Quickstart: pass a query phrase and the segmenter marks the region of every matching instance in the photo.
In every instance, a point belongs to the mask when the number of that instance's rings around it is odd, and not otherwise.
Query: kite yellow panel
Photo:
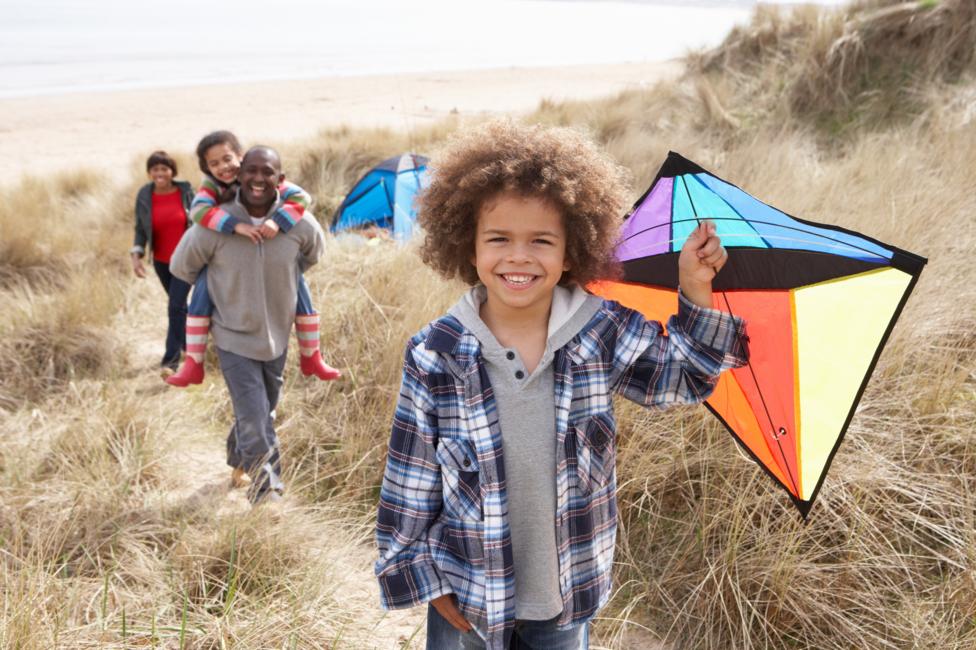
[[[904,295],[913,276],[893,268],[886,268],[795,289],[797,357],[797,377],[799,388],[799,437],[803,499],[809,499],[819,483],[822,472],[846,420],[893,313]]]

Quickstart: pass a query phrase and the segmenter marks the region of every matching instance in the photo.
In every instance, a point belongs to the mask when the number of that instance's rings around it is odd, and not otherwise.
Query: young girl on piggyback
[[[665,330],[637,312],[587,293],[586,283],[616,275],[614,252],[624,209],[622,174],[617,167],[575,131],[493,122],[457,140],[432,164],[432,182],[420,199],[418,220],[427,235],[420,251],[424,261],[447,278],[459,277],[472,286],[448,313],[428,325],[408,341],[380,499],[376,532],[380,558],[375,567],[384,608],[399,608],[427,604],[427,648],[439,650],[461,648],[573,650],[588,647],[588,623],[609,598],[616,524],[615,425],[612,397],[615,393],[648,407],[700,402],[709,396],[721,372],[745,364],[748,354],[743,320],[711,308],[711,282],[728,258],[711,222],[703,222],[686,241],[679,256],[680,306]]]
[[[219,208],[220,204],[234,199],[238,188],[237,178],[244,149],[234,134],[223,129],[206,135],[199,142],[196,151],[199,166],[205,177],[190,206],[190,217],[196,224],[227,234],[247,237],[255,243],[275,237],[279,231],[286,232],[303,217],[310,203],[310,197],[302,188],[285,180],[277,188],[280,200],[272,216],[259,226],[248,223]],[[204,359],[212,309],[204,269],[199,275],[193,289],[186,322],[186,358],[178,371],[164,380],[168,383],[180,387],[201,383],[204,377]],[[323,380],[338,379],[342,374],[322,359],[319,342],[319,314],[314,310],[304,275],[298,278],[298,295],[295,324],[299,346],[301,371],[305,376],[313,375]]]

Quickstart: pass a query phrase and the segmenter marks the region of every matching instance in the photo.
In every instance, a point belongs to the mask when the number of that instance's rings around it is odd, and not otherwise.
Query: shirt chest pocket
[[[567,455],[569,459],[575,458],[575,462],[578,480],[583,493],[590,494],[606,486],[610,481],[613,475],[615,459],[615,449],[614,438],[615,424],[611,415],[601,413],[580,420],[572,426],[571,431],[574,435],[567,436]]]
[[[483,516],[479,465],[473,446],[469,441],[460,439],[449,439],[441,438],[436,449],[436,457],[441,467],[444,507],[448,516],[461,520],[476,521],[482,520]]]

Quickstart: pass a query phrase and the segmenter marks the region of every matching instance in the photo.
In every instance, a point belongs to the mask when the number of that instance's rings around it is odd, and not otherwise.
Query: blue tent
[[[427,178],[426,166],[428,161],[426,157],[408,153],[385,160],[368,172],[356,183],[340,205],[333,217],[330,229],[333,233],[360,229],[372,225],[389,229],[398,241],[408,240],[413,234],[416,215],[415,198],[420,189],[426,186]]]

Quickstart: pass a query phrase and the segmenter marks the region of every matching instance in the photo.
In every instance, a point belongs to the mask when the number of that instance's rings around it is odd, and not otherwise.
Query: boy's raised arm
[[[745,365],[748,360],[748,338],[743,320],[728,313],[696,305],[679,292],[679,313],[668,320],[666,336],[660,323],[647,320],[638,312],[621,308],[610,385],[627,399],[646,406],[666,406],[674,404],[703,402],[711,394],[722,372]]]
[[[442,482],[434,445],[438,429],[431,394],[413,356],[413,346],[408,346],[405,356],[402,381],[393,423],[377,518],[376,538],[380,553],[374,569],[380,584],[382,606],[387,609],[413,607],[454,591],[451,585],[433,562],[426,539],[427,531],[440,513],[442,501]]]
[[[743,320],[727,312],[712,309],[712,280],[728,259],[712,222],[705,220],[689,236],[679,256],[679,313],[669,319],[667,336],[659,323],[646,321],[640,313],[621,309],[611,383],[616,390],[632,401],[648,406],[664,406],[677,403],[700,403],[713,392],[721,372],[745,365],[748,361],[748,338]]]

